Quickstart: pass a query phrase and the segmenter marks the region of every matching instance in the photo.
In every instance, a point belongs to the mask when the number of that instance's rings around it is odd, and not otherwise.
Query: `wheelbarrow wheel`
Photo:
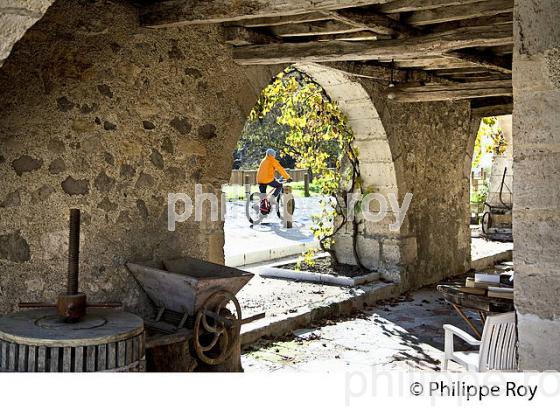
[[[235,347],[239,341],[239,324],[241,320],[241,308],[237,299],[234,294],[226,290],[218,290],[209,296],[197,313],[194,327],[193,342],[193,346],[197,357],[206,364],[215,366],[224,363],[231,355]],[[233,304],[233,311],[227,307],[230,303]]]

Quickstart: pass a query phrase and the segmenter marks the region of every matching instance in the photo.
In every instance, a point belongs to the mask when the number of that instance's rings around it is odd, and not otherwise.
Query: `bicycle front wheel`
[[[277,215],[279,219],[284,220],[284,213],[285,209],[284,204],[284,196],[283,194],[278,198],[277,209]],[[293,197],[290,200],[289,206],[291,204],[292,216],[295,212],[295,201]]]

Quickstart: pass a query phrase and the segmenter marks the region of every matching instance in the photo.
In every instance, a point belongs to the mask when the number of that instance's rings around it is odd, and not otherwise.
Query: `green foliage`
[[[259,121],[271,114],[275,116],[277,124],[287,128],[284,144],[278,151],[284,156],[289,156],[295,159],[297,168],[307,169],[313,175],[322,176],[314,182],[325,199],[321,202],[322,214],[313,216],[314,222],[313,233],[320,241],[322,250],[329,251],[336,262],[332,248],[334,236],[346,221],[346,193],[361,189],[361,182],[357,153],[353,147],[354,137],[346,117],[335,102],[331,101],[322,88],[306,75],[292,68],[288,68],[277,76],[269,86],[265,88],[250,116],[250,121]],[[305,255],[306,262],[311,262],[311,251]],[[346,187],[345,192],[341,191],[341,187]]]
[[[486,202],[488,196],[489,188],[489,182],[485,181],[483,185],[478,190],[471,193],[470,202],[473,203],[482,204]]]
[[[473,163],[472,167],[475,168],[479,165],[484,153],[491,153],[495,155],[500,155],[504,153],[507,147],[507,143],[504,135],[499,125],[496,117],[486,117],[482,119],[475,143],[473,158]]]
[[[289,131],[289,127],[285,125],[279,124],[276,120],[279,114],[279,107],[276,107],[265,115],[249,119],[246,123],[240,139],[237,146],[236,158],[240,158],[240,169],[253,169],[257,168],[264,155],[267,148],[272,148],[281,153],[285,145],[286,136]],[[285,158],[282,162],[286,167],[291,167],[293,163],[292,158]]]

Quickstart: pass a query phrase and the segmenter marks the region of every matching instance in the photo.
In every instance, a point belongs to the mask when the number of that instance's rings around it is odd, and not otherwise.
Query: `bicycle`
[[[246,201],[246,216],[251,225],[259,224],[270,215],[275,213],[280,220],[284,220],[284,212],[285,208],[284,203],[284,187],[287,182],[284,178],[281,178],[277,181],[282,185],[279,196],[276,198],[273,194],[275,190],[274,188],[270,191],[265,193],[255,192],[250,194]],[[270,202],[270,209],[266,212],[262,206],[265,199]],[[295,209],[295,203],[292,198],[292,213]]]

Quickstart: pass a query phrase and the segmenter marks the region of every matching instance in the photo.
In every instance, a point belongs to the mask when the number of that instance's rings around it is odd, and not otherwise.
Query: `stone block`
[[[553,320],[542,318],[534,314],[529,313],[525,314],[518,312],[517,317],[517,326],[519,338],[519,366],[521,371],[544,371],[549,370],[560,371],[560,355],[556,354],[554,349],[558,346],[554,341],[560,340],[560,322],[557,318]]]
[[[393,163],[381,162],[366,162],[360,165],[360,169],[361,175],[365,186],[373,186],[374,188],[377,186],[396,186],[397,184],[395,171]]]
[[[522,160],[516,160],[514,165],[517,172],[514,184],[515,199],[514,204],[515,209],[531,208],[536,209],[556,209],[560,203],[560,191],[556,188],[560,186],[560,167],[558,166],[560,159],[560,152],[552,154],[542,154],[538,156],[527,156]]]
[[[372,162],[393,162],[392,157],[391,150],[387,140],[359,140],[354,143],[355,148],[358,149],[359,154],[358,157],[361,164]]]
[[[353,119],[348,122],[354,134],[355,140],[374,140],[376,139],[387,140],[387,136],[381,120],[377,118],[371,119]]]

